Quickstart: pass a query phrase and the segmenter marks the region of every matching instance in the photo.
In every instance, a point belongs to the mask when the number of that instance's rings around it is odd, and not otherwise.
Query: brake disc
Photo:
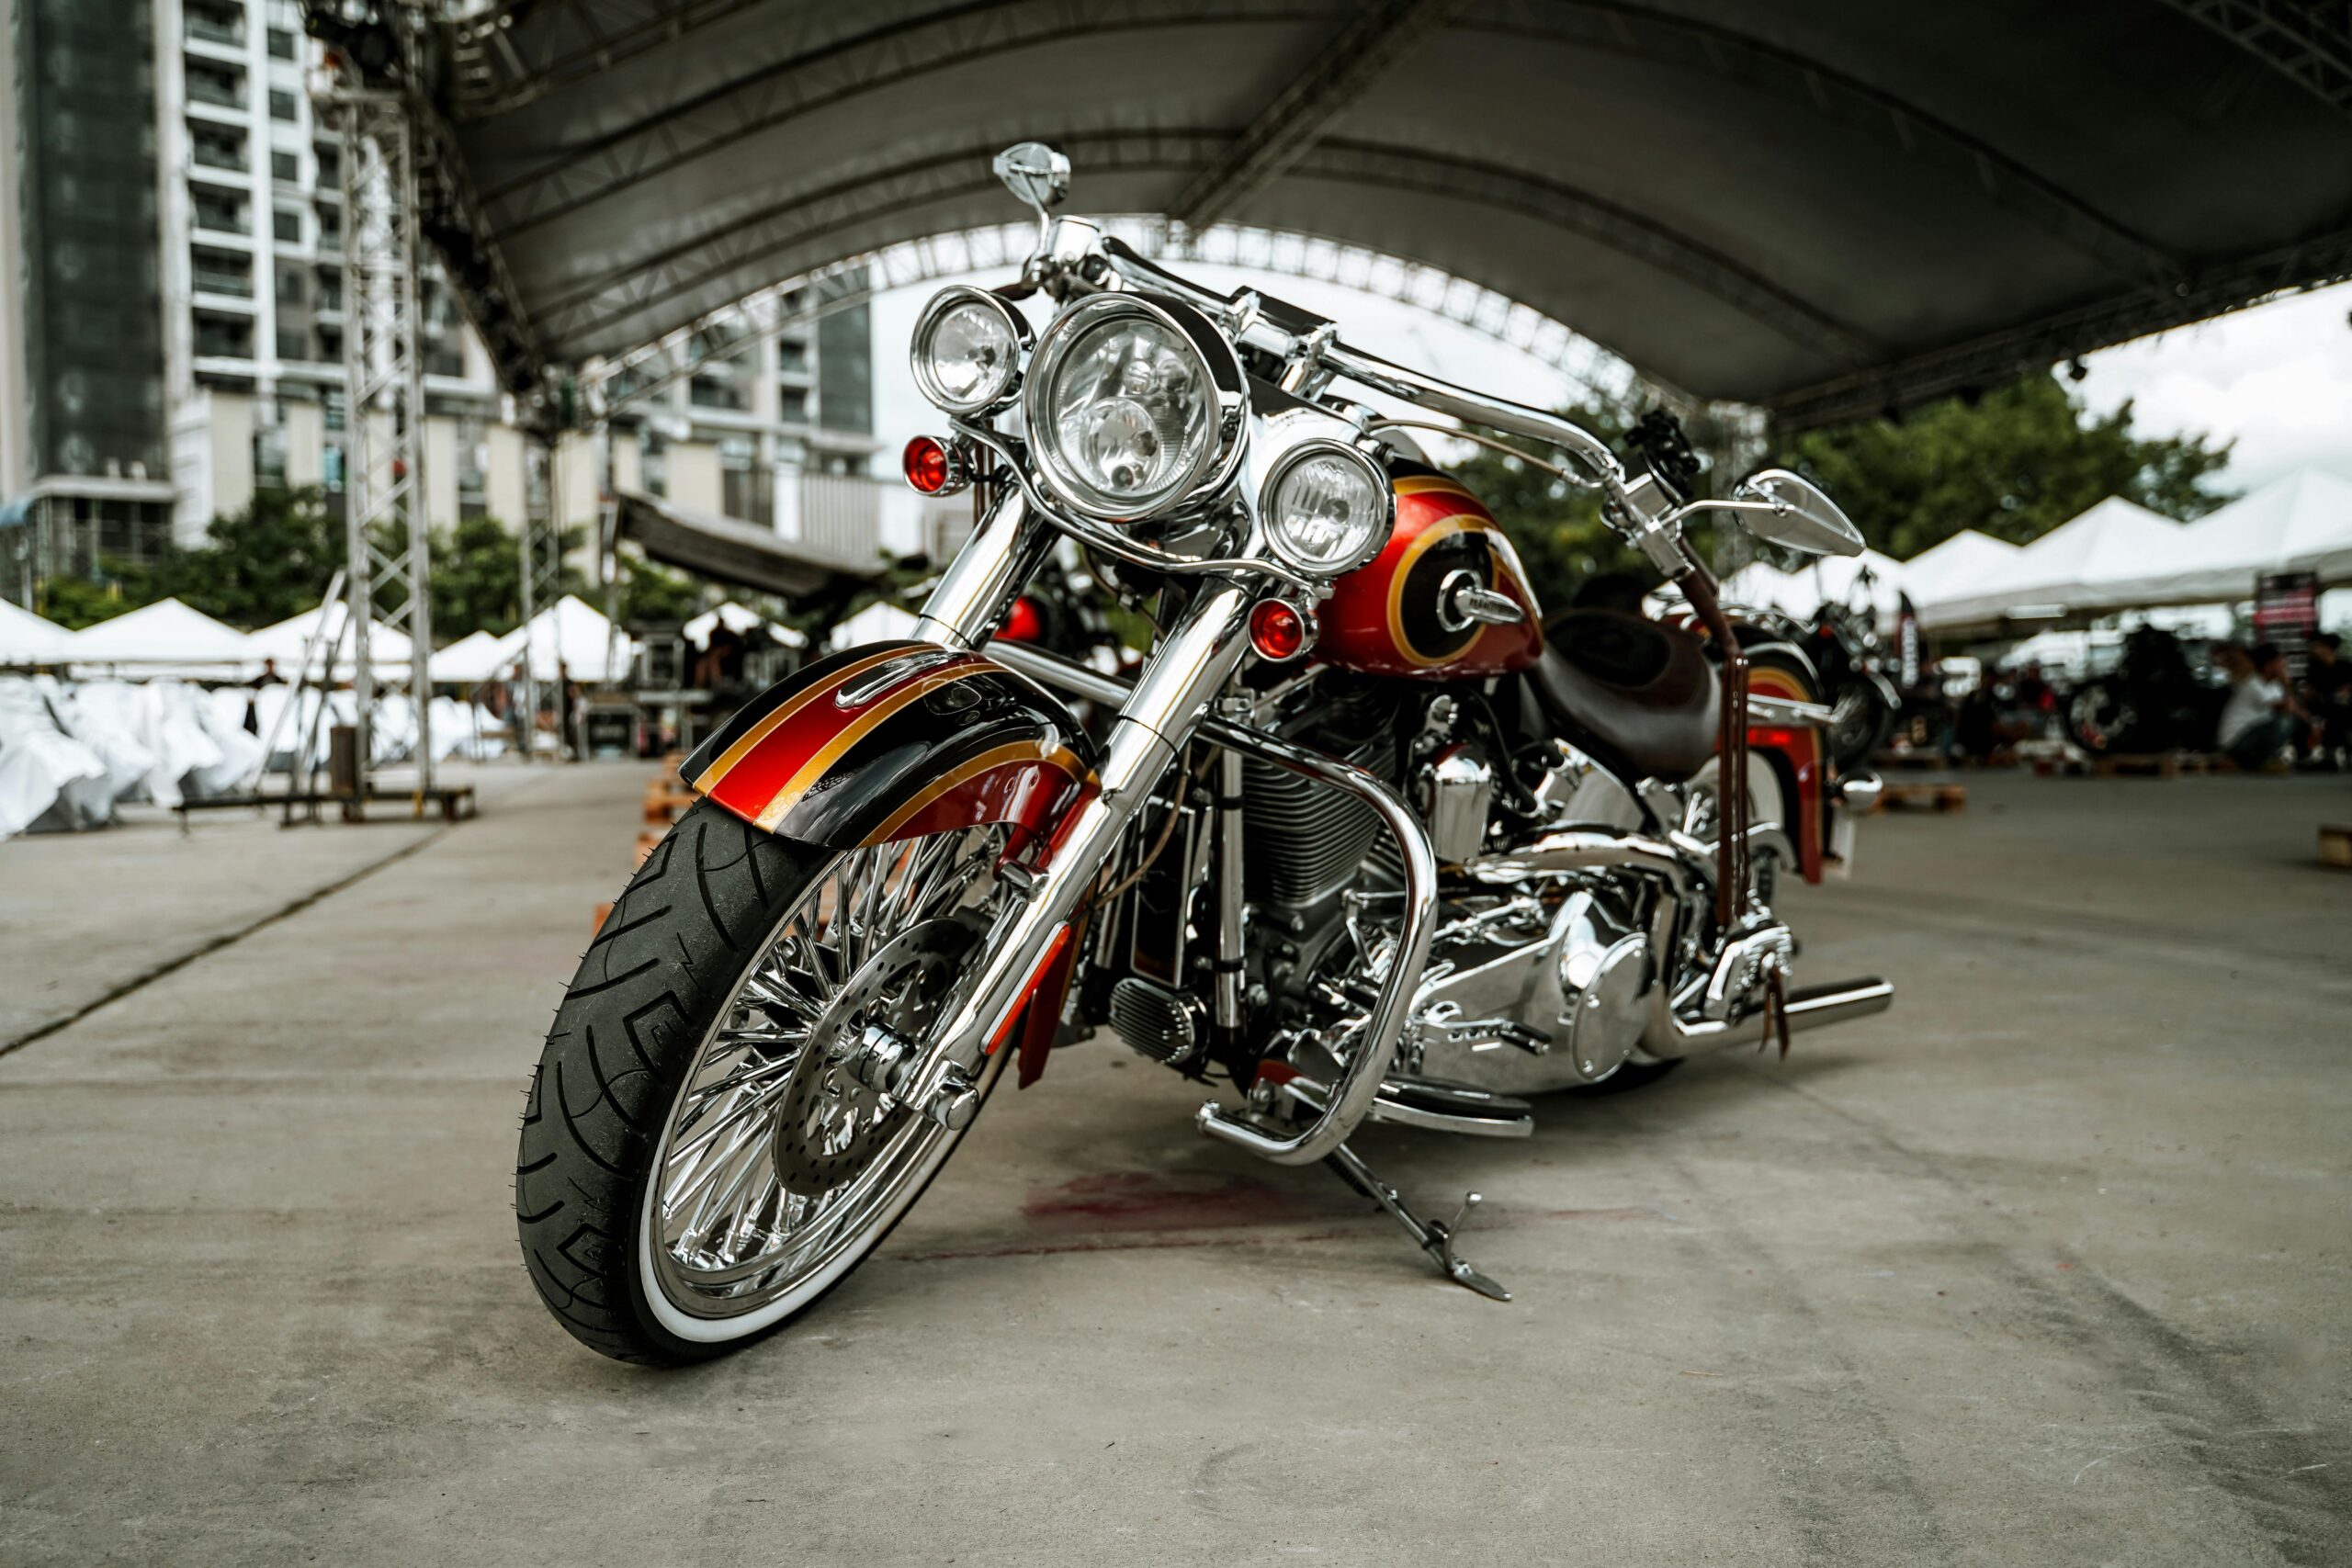
[[[978,936],[970,925],[954,918],[919,922],[885,943],[850,978],[812,1030],[782,1096],[773,1138],[774,1165],[785,1190],[798,1196],[816,1197],[852,1181],[889,1142],[908,1117],[908,1108],[858,1080],[842,1064],[870,1025],[879,1024],[910,1040],[922,1040]]]

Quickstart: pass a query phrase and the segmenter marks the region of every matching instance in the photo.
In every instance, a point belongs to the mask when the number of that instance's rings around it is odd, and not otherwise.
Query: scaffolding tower
[[[339,85],[326,96],[340,134],[345,310],[347,599],[353,640],[357,725],[356,810],[376,792],[375,732],[385,695],[405,694],[414,716],[412,807],[419,815],[434,788],[430,705],[430,558],[423,468],[425,406],[421,333],[418,139],[403,99],[396,93]],[[412,656],[405,672],[379,682],[369,643],[378,624],[409,637]]]

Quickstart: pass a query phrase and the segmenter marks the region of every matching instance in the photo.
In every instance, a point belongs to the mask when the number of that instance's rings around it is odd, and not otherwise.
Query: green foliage
[[[620,577],[619,613],[624,625],[681,623],[696,615],[702,608],[703,592],[696,579],[624,553],[617,561]]]
[[[244,510],[213,518],[201,543],[189,547],[169,547],[152,563],[119,569],[123,610],[173,597],[229,624],[251,630],[316,607],[345,558],[344,524],[326,508],[322,492],[314,487],[292,488],[258,489]]]
[[[500,637],[520,624],[520,546],[516,535],[497,519],[484,516],[462,519],[452,528],[435,533],[432,539],[431,589],[433,599],[433,630],[436,642],[454,640],[480,629]],[[589,581],[570,561],[585,538],[585,529],[574,528],[562,536],[562,564],[549,599],[568,593],[588,594]]]
[[[2207,484],[2228,462],[2230,445],[2210,445],[2204,436],[2143,438],[2132,434],[2133,409],[2128,401],[2106,418],[2091,418],[2071,389],[2050,375],[2031,375],[1975,400],[1947,400],[1908,413],[1899,422],[1876,419],[1803,434],[1785,445],[1781,460],[1823,486],[1856,521],[1870,545],[1905,559],[1968,527],[2022,545],[2112,495],[2119,495],[2183,521],[2205,514],[2231,497]]]
[[[108,577],[117,581],[101,581],[81,577],[53,576],[42,581],[34,608],[37,614],[66,628],[77,630],[139,606],[143,601],[125,597],[119,580],[121,569],[109,564]]]
[[[1602,520],[1595,495],[1510,456],[1485,447],[1474,447],[1466,459],[1451,466],[1449,472],[1482,501],[1511,539],[1540,603],[1548,613],[1566,607],[1577,584],[1600,573],[1648,569]],[[1616,405],[1589,404],[1560,410],[1563,415],[1616,445],[1641,411]],[[1552,462],[1558,455],[1516,436],[1500,434],[1497,437]]]

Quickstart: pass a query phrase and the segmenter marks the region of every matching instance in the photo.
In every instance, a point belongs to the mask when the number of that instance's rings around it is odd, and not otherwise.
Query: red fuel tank
[[[1458,483],[1442,475],[1412,474],[1394,479],[1397,517],[1389,541],[1374,560],[1338,580],[1319,612],[1317,656],[1336,667],[1366,673],[1432,680],[1454,680],[1515,671],[1533,664],[1542,654],[1541,611],[1512,546],[1480,502]],[[1448,624],[1444,607],[1464,572],[1477,585],[1507,593],[1521,604],[1526,616],[1520,625]]]

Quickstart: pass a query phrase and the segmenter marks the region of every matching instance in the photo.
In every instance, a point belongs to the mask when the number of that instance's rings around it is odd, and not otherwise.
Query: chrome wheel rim
[[[821,1021],[851,982],[899,932],[923,922],[953,917],[985,924],[1005,887],[995,875],[1006,830],[984,827],[854,851],[828,863],[773,927],[733,981],[672,1102],[650,1171],[643,1214],[650,1282],[674,1311],[695,1318],[728,1319],[760,1312],[826,1274],[846,1254],[865,1248],[898,1215],[902,1188],[936,1162],[955,1135],[918,1114],[896,1113],[864,1151],[861,1166],[821,1194],[790,1192],[775,1167],[776,1123],[787,1092]]]

